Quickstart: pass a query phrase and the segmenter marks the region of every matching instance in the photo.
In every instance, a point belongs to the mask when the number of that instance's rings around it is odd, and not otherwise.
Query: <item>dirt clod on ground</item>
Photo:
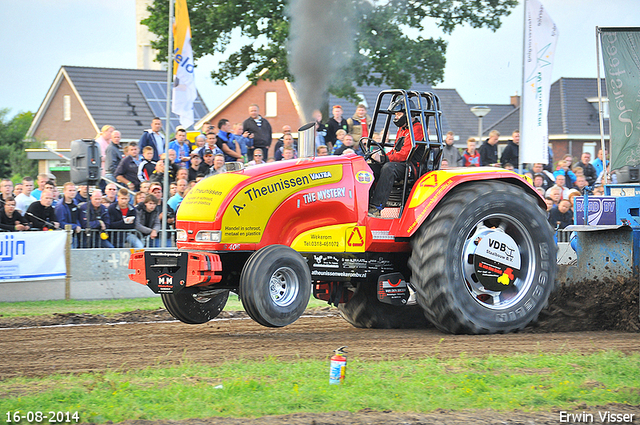
[[[568,332],[613,330],[627,332],[640,332],[640,282],[636,279],[625,279],[619,277],[614,279],[605,278],[601,281],[585,281],[568,285],[559,285],[549,298],[549,306],[540,313],[537,323],[525,330],[529,332]]]

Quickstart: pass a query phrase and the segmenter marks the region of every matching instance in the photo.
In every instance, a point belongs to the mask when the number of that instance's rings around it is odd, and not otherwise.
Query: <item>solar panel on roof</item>
[[[155,116],[160,117],[164,122],[166,119],[166,104],[167,100],[166,91],[166,82],[152,81],[136,81],[136,83],[147,103]],[[198,97],[194,103],[194,117],[196,122],[206,115],[207,111],[204,105]],[[171,113],[170,118],[170,126],[169,133],[173,133],[178,125],[180,125],[179,118],[176,114]]]

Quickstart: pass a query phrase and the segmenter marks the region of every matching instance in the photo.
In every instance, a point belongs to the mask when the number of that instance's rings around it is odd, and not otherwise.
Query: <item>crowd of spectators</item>
[[[183,198],[196,183],[209,176],[225,172],[225,162],[240,162],[249,167],[298,157],[297,142],[288,125],[282,128],[282,137],[274,141],[270,123],[260,115],[258,105],[250,105],[248,119],[233,124],[227,119],[218,120],[217,126],[206,122],[193,142],[189,141],[185,129],[178,127],[166,153],[161,119],[154,118],[137,143],[133,141],[124,147],[120,145],[121,135],[114,126],[105,125],[95,139],[102,151],[103,178],[95,188],[67,182],[58,187],[54,175],[43,173],[34,178],[26,176],[16,185],[7,177],[0,182],[0,231],[55,230],[70,225],[74,236],[73,247],[140,247],[158,245],[162,217],[166,213],[168,226],[172,226]],[[584,152],[575,166],[570,154],[559,160],[554,169],[550,165],[532,164],[521,171],[530,177],[534,186],[547,201],[549,222],[555,229],[562,229],[573,222],[573,198],[590,189],[596,195],[604,193],[600,184],[604,168],[602,153],[592,162],[590,153]],[[351,154],[363,155],[358,142],[364,136],[380,142],[380,135],[371,131],[371,118],[361,103],[352,117],[344,119],[341,105],[332,106],[332,117],[323,123],[320,111],[313,112],[316,123],[316,156]],[[479,148],[474,138],[467,139],[467,147],[464,151],[454,146],[454,132],[446,133],[441,168],[491,166],[514,170],[518,165],[520,131],[515,130],[499,159],[497,145],[500,134],[494,130]],[[165,173],[169,175],[169,192],[167,205],[161,205]],[[165,155],[169,157],[169,169],[165,170]]]

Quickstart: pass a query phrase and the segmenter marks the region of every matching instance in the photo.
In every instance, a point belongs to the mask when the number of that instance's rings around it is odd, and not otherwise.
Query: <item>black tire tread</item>
[[[201,324],[213,319],[218,316],[226,304],[228,297],[229,291],[226,291],[214,297],[208,303],[200,303],[193,299],[193,294],[199,289],[195,288],[185,288],[176,294],[161,294],[161,298],[168,312],[175,318],[186,324]]]
[[[256,322],[267,327],[281,327],[293,323],[304,311],[308,303],[312,288],[310,275],[305,259],[296,251],[285,245],[269,245],[257,251],[248,259],[243,268],[240,279],[239,295],[243,306],[248,315]],[[298,298],[297,305],[291,313],[291,317],[286,320],[273,320],[267,317],[262,313],[259,304],[265,296],[260,293],[261,285],[268,285],[268,281],[264,282],[265,277],[269,279],[267,271],[275,261],[285,258],[288,254],[290,261],[297,262],[306,270],[305,276],[301,276],[299,300]]]
[[[429,327],[429,323],[424,314],[422,309],[419,305],[403,306],[396,306],[383,303],[378,300],[376,294],[376,285],[372,283],[360,283],[357,287],[351,299],[346,303],[342,303],[338,305],[339,312],[346,321],[358,328],[391,329],[400,329],[423,328]]]
[[[446,259],[448,235],[452,230],[455,221],[464,211],[465,206],[472,201],[489,193],[505,192],[519,202],[516,208],[524,208],[541,211],[533,197],[524,194],[523,190],[505,182],[487,181],[487,182],[467,184],[455,190],[445,198],[428,219],[418,230],[412,239],[412,254],[408,263],[413,275],[412,282],[416,288],[418,302],[424,308],[426,317],[441,331],[457,334],[482,334],[503,332],[501,330],[479,326],[456,305],[452,287],[449,283],[447,271],[451,266]],[[525,323],[509,331],[516,331],[526,327]],[[547,223],[548,231],[552,231]]]

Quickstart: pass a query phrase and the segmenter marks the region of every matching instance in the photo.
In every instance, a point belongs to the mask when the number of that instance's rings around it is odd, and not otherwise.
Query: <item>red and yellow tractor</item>
[[[224,307],[230,291],[237,293],[248,315],[263,326],[280,327],[293,323],[303,314],[311,295],[337,306],[343,317],[356,327],[379,328],[421,327],[431,323],[444,332],[474,334],[518,331],[537,318],[555,284],[556,250],[552,230],[546,219],[546,204],[525,178],[513,172],[492,167],[440,169],[443,144],[439,98],[433,93],[386,89],[377,96],[370,135],[381,122],[381,141],[389,140],[395,111],[387,105],[401,103],[421,132],[409,124],[411,149],[406,161],[404,176],[396,180],[379,217],[368,214],[372,186],[376,184],[371,162],[384,160],[388,145],[366,137],[359,141],[365,157],[352,153],[315,158],[313,124],[300,128],[299,157],[208,177],[197,184],[184,199],[177,212],[177,249],[146,250],[134,253],[130,259],[131,279],[160,294],[168,311],[182,322],[192,324],[204,323],[216,317]],[[428,135],[416,141],[415,133]]]

